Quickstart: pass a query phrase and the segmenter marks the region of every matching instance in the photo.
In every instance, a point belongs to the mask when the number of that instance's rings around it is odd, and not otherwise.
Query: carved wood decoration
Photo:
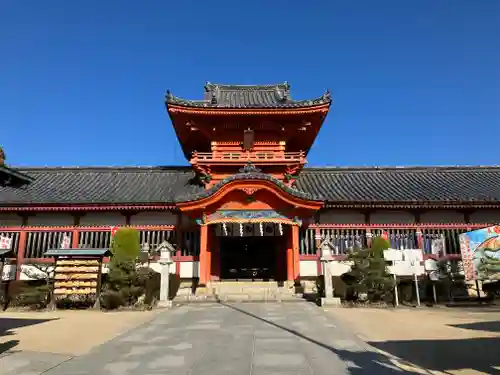
[[[251,196],[260,189],[256,187],[243,187],[239,189],[244,192],[249,196]]]

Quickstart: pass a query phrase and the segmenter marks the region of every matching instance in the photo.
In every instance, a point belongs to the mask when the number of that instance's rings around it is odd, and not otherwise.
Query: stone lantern
[[[322,264],[323,275],[324,279],[324,285],[325,297],[321,297],[321,305],[340,305],[340,299],[334,297],[333,293],[333,289],[331,268],[331,264],[334,260],[332,254],[332,250],[333,246],[329,236],[326,236],[322,242],[320,246],[321,255],[320,260]]]
[[[171,307],[171,301],[169,298],[170,265],[173,263],[172,258],[172,253],[176,251],[173,246],[167,241],[163,241],[156,250],[160,252],[160,258],[159,262],[161,269],[160,274],[161,272],[160,296],[158,305],[161,307]]]

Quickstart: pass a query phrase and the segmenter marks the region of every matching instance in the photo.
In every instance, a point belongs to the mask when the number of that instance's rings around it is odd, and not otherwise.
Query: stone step
[[[296,301],[301,300],[303,296],[295,293],[294,287],[285,286],[281,286],[276,282],[241,282],[235,281],[223,282],[212,282],[208,287],[198,287],[193,295],[192,288],[183,288],[179,289],[174,301],[180,303],[224,301],[231,302],[273,302]]]

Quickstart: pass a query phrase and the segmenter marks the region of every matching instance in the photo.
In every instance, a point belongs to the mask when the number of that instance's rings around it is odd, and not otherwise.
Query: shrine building
[[[458,234],[500,222],[500,166],[460,167],[373,167],[365,168],[329,167],[307,168],[307,157],[330,109],[331,99],[328,91],[316,98],[297,100],[293,98],[289,84],[244,86],[206,83],[201,100],[179,98],[168,91],[165,100],[167,112],[189,166],[158,167],[74,167],[0,168],[0,236],[12,238],[12,264],[28,264],[33,261],[49,261],[44,255],[48,249],[58,248],[64,236],[70,236],[72,248],[104,248],[109,247],[112,227],[131,226],[139,229],[144,249],[153,248],[166,239],[177,248],[172,269],[183,279],[198,279],[200,285],[219,280],[263,280],[294,281],[317,276],[321,271],[319,259],[319,243],[328,235],[336,258],[340,261],[351,248],[368,246],[374,235],[386,235],[394,249],[421,248],[430,257],[459,257]],[[431,241],[441,237],[446,243],[445,252],[432,254]],[[355,128],[352,135],[342,135],[347,140],[357,136]],[[18,267],[16,277],[23,278]]]

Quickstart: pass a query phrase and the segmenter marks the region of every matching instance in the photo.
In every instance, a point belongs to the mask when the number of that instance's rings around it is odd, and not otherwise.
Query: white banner
[[[12,247],[12,238],[4,236],[0,236],[0,249],[4,250],[13,248]]]
[[[65,234],[62,239],[60,247],[60,249],[70,249],[71,245],[71,238],[70,236]]]
[[[438,238],[436,238],[432,239],[431,244],[431,252],[433,255],[440,256],[440,257],[446,255],[446,243],[444,235],[442,235]]]

